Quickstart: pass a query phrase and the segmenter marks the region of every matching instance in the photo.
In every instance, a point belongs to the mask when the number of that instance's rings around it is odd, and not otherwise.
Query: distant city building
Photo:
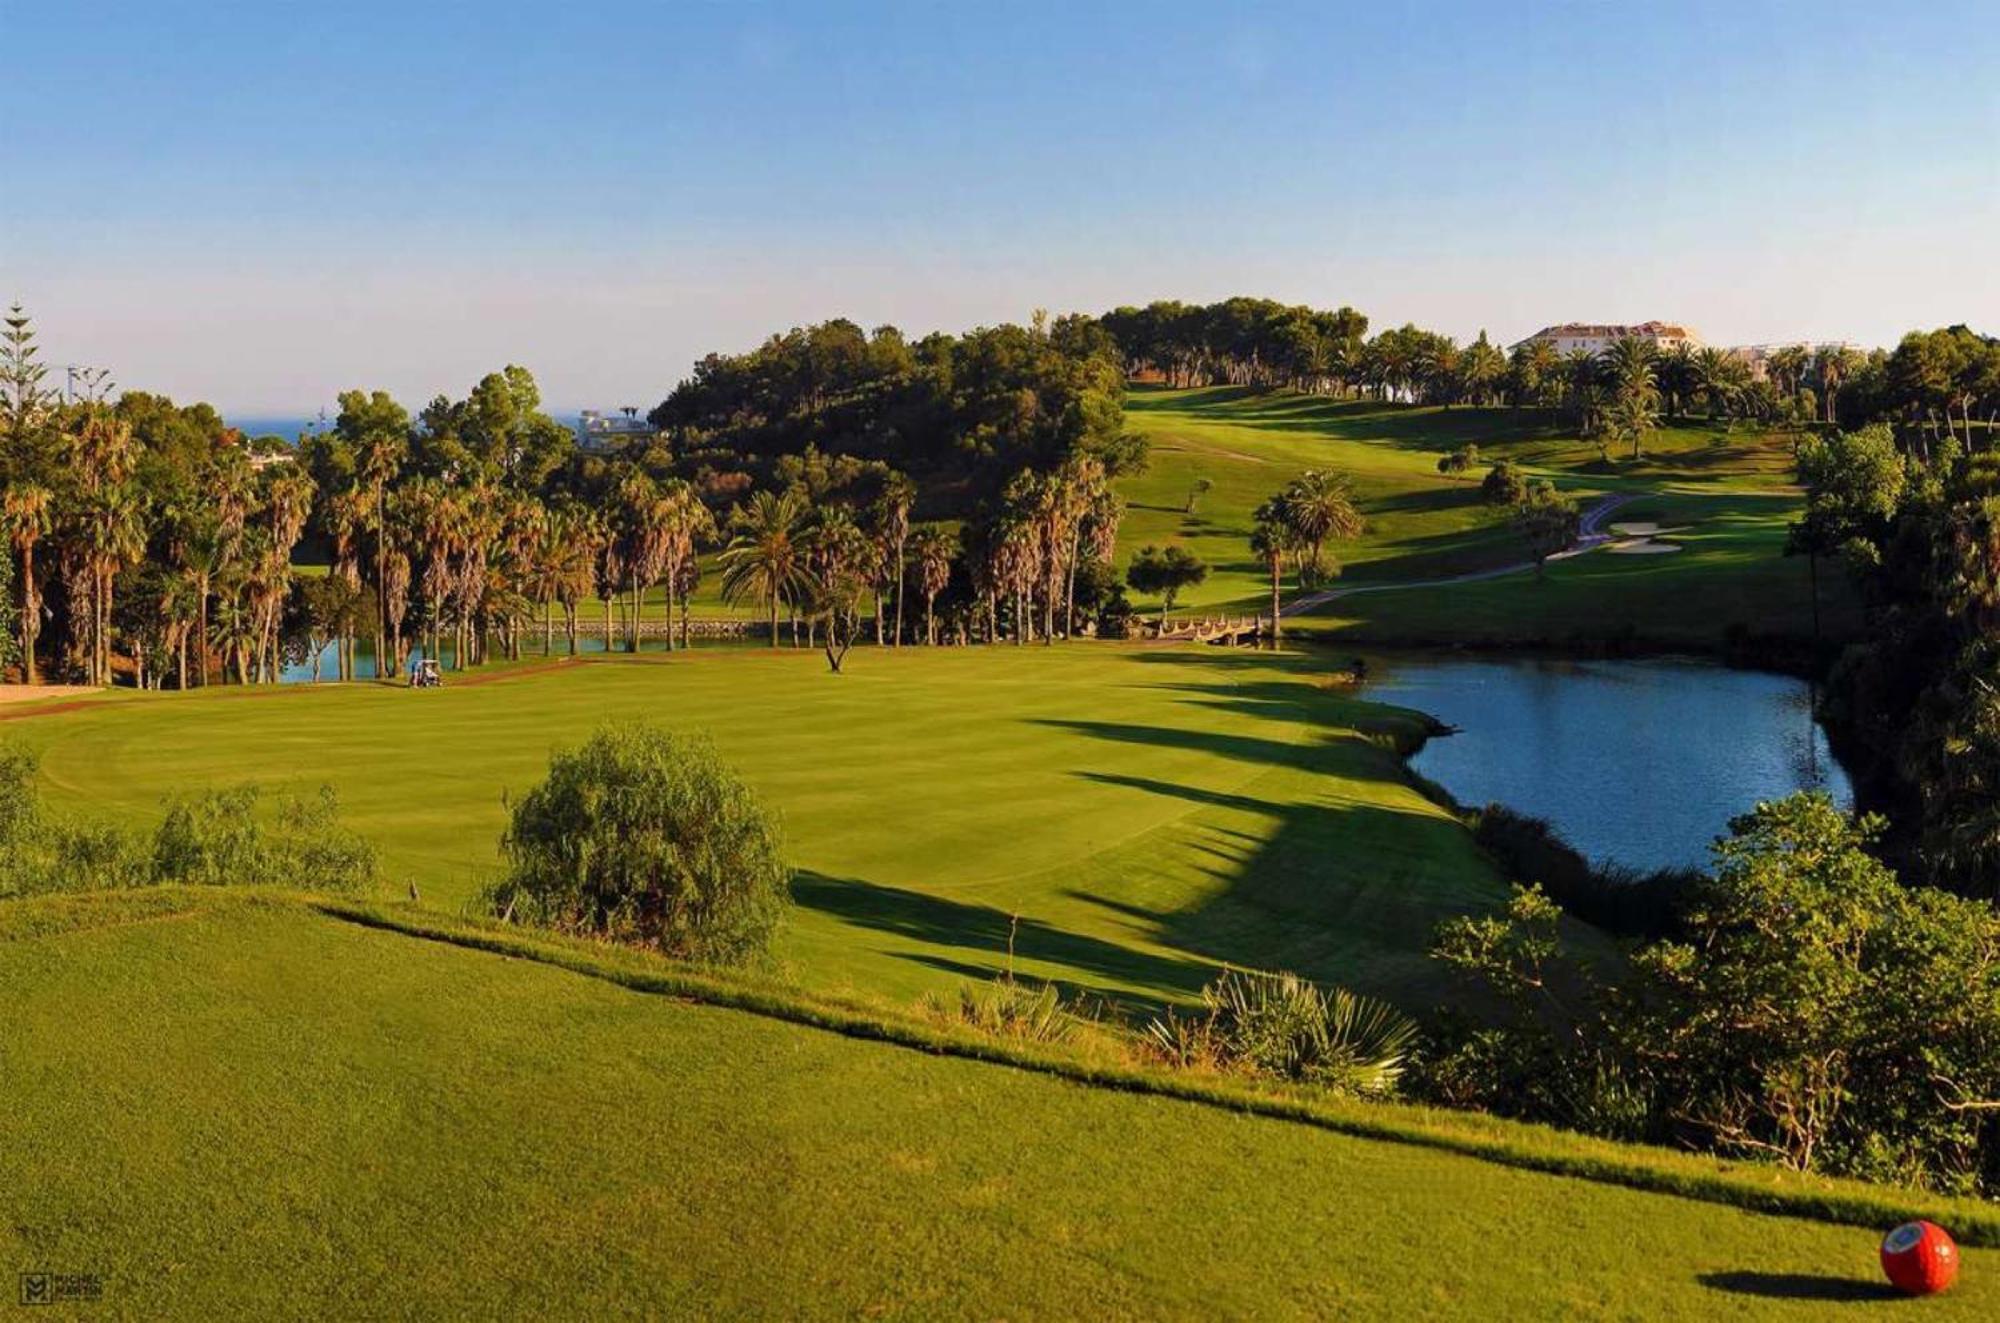
[[[600,453],[610,450],[625,442],[646,440],[658,435],[660,431],[640,415],[636,407],[627,406],[610,415],[594,410],[584,410],[577,421],[576,432],[579,448],[587,452]]]
[[[1683,345],[1698,349],[1703,343],[1698,333],[1690,327],[1655,320],[1633,325],[1568,323],[1550,326],[1510,347],[1510,351],[1538,341],[1550,344],[1557,354],[1564,355],[1579,351],[1595,355],[1603,354],[1615,340],[1628,337],[1650,342],[1663,353]]]
[[[1739,346],[1732,347],[1724,352],[1746,365],[1753,380],[1760,381],[1768,379],[1770,358],[1776,352],[1789,349],[1803,349],[1809,358],[1839,350],[1862,352],[1859,345],[1845,341],[1792,341],[1788,342]]]

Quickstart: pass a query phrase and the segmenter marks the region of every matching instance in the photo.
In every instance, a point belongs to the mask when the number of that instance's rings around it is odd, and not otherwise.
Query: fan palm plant
[[[1313,469],[1303,474],[1287,487],[1281,497],[1285,520],[1303,549],[1311,579],[1317,583],[1325,574],[1324,544],[1330,539],[1356,537],[1363,531],[1364,522],[1354,501],[1351,484],[1344,475]]]
[[[795,488],[780,492],[760,491],[736,511],[730,523],[735,534],[720,556],[721,586],[725,600],[735,603],[754,598],[767,608],[772,646],[778,643],[778,614],[781,604],[799,602],[810,583],[799,543],[807,505]]]

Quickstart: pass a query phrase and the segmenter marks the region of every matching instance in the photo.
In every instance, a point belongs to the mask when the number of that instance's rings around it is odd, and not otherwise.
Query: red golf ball
[[[1928,1221],[1915,1221],[1899,1225],[1884,1238],[1880,1252],[1882,1267],[1890,1282],[1900,1290],[1911,1295],[1929,1295],[1945,1290],[1953,1284],[1958,1272],[1959,1256],[1956,1244],[1944,1229]]]

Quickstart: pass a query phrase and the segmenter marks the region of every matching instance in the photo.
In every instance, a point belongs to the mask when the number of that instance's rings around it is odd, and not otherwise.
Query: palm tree
[[[767,606],[772,647],[778,646],[778,610],[782,602],[796,602],[808,580],[798,541],[806,513],[804,497],[793,487],[780,493],[767,490],[755,492],[749,502],[737,509],[730,523],[736,534],[720,556],[722,593],[731,604],[753,597]]]
[[[957,539],[949,529],[938,525],[926,525],[915,529],[910,545],[916,560],[920,585],[924,598],[926,645],[936,646],[934,603],[937,597],[949,584],[952,565],[957,549]]]
[[[845,505],[834,503],[821,505],[799,535],[799,549],[804,563],[809,612],[825,622],[824,649],[831,671],[838,673],[856,632],[859,597],[874,576],[876,548]]]
[[[1736,393],[1735,375],[1732,371],[1733,360],[1722,351],[1711,346],[1701,349],[1695,356],[1695,387],[1706,403],[1710,418],[1726,417],[1729,403]]]
[[[1657,386],[1658,349],[1653,341],[1634,336],[1620,336],[1606,348],[1601,362],[1607,382],[1614,394]]]
[[[1271,588],[1271,635],[1274,647],[1281,638],[1281,590],[1284,565],[1299,551],[1299,535],[1290,520],[1283,495],[1266,500],[1256,509],[1250,549],[1268,569]]]
[[[407,434],[387,426],[368,426],[355,442],[356,469],[366,506],[372,507],[373,557],[377,595],[377,626],[375,644],[378,676],[383,674],[381,660],[390,642],[384,635],[391,612],[385,571],[390,539],[387,515],[389,485],[401,467],[409,445]]]
[[[1656,377],[1662,394],[1665,411],[1670,416],[1684,416],[1689,398],[1693,392],[1698,376],[1694,348],[1684,341],[1676,344],[1658,363]]]
[[[36,647],[40,623],[40,603],[35,574],[34,553],[37,543],[51,531],[53,494],[46,488],[29,482],[9,487],[0,499],[0,520],[4,520],[7,538],[20,561],[22,603],[19,630],[23,661],[24,684],[37,684]]]
[[[332,494],[324,504],[322,519],[327,531],[332,557],[330,572],[358,592],[361,582],[359,535],[366,524],[369,510],[368,493],[361,486],[348,486]],[[354,678],[354,640],[350,617],[345,619],[337,642],[340,678],[347,681]]]
[[[629,653],[639,652],[643,593],[657,580],[664,566],[666,550],[666,505],[655,482],[643,471],[629,471],[618,485],[615,497],[624,546],[622,560],[632,604],[627,626],[625,650]]]
[[[670,585],[673,592],[678,597],[680,608],[680,647],[685,650],[691,647],[691,601],[693,593],[699,588],[702,578],[702,569],[699,555],[690,553],[681,558],[673,572]]]
[[[140,498],[127,484],[119,483],[92,494],[86,501],[84,543],[93,615],[90,630],[90,660],[87,668],[91,684],[111,684],[111,644],[113,595],[116,575],[123,569],[144,557],[146,527]]]
[[[1626,390],[1619,393],[1605,412],[1604,433],[1607,440],[1629,440],[1632,447],[1632,458],[1640,459],[1644,437],[1658,425],[1658,391],[1648,387],[1641,390]]]
[[[904,598],[907,543],[910,535],[910,515],[916,496],[915,485],[903,474],[892,472],[884,480],[876,505],[876,517],[889,553],[885,560],[892,561],[895,589],[892,646],[900,646],[904,627]]]
[[[250,678],[249,663],[256,636],[256,631],[251,615],[237,595],[233,585],[228,585],[217,595],[217,605],[209,643],[221,657],[226,675],[230,662],[234,660],[239,683],[247,685]]]
[[[1094,546],[1101,534],[1091,526],[1094,519],[1108,518],[1114,540],[1117,521],[1122,518],[1122,506],[1109,491],[1107,475],[1102,461],[1091,455],[1073,455],[1064,465],[1059,475],[1062,483],[1064,545],[1060,548],[1066,562],[1063,615],[1065,636],[1073,629],[1076,573],[1085,551]]]
[[[1359,535],[1365,525],[1353,499],[1351,483],[1344,475],[1314,470],[1303,474],[1288,486],[1281,497],[1285,520],[1305,549],[1312,579],[1317,582],[1324,572],[1324,543],[1331,538],[1350,538]]]
[[[203,476],[203,496],[208,503],[190,552],[206,570],[199,624],[200,680],[205,686],[208,682],[209,592],[215,578],[233,576],[241,556],[241,546],[254,488],[254,475],[242,450],[230,445],[212,453]]]
[[[1814,369],[1819,379],[1821,399],[1824,407],[1824,421],[1830,424],[1837,421],[1835,401],[1842,384],[1852,375],[1857,363],[1857,356],[1853,350],[1839,345],[1823,346],[1814,356]]]
[[[662,577],[666,585],[667,639],[669,650],[673,648],[673,615],[676,598],[681,601],[683,630],[682,647],[686,646],[688,606],[686,598],[689,565],[696,562],[699,544],[713,538],[716,528],[713,515],[690,484],[680,479],[671,479],[663,486],[656,512],[663,538]]]

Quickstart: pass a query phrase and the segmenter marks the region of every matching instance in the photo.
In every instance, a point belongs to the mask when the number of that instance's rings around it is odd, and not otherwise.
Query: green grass
[[[1436,458],[1463,444],[1478,444],[1485,460],[1510,458],[1589,501],[1608,493],[1640,496],[1617,519],[1691,525],[1678,555],[1655,557],[1588,555],[1552,569],[1547,585],[1525,575],[1446,589],[1407,589],[1354,596],[1327,607],[1317,630],[1355,640],[1495,643],[1595,639],[1634,633],[1657,643],[1712,648],[1731,622],[1765,633],[1810,633],[1806,564],[1783,556],[1785,526],[1798,512],[1798,496],[1789,489],[1792,437],[1700,425],[1667,427],[1654,434],[1643,459],[1604,461],[1595,443],[1573,436],[1541,410],[1419,408],[1229,388],[1188,391],[1135,390],[1127,407],[1131,425],[1153,441],[1150,470],[1123,484],[1130,511],[1121,539],[1121,557],[1147,542],[1180,542],[1212,565],[1211,579],[1186,597],[1188,607],[1242,611],[1268,609],[1268,581],[1247,550],[1255,505],[1307,467],[1333,468],[1351,476],[1369,528],[1360,539],[1334,547],[1345,567],[1339,586],[1413,583],[1520,562],[1526,556],[1504,513],[1480,502],[1477,470],[1465,479],[1444,479],[1435,471]],[[1836,635],[1857,626],[1855,608],[1837,573],[1823,573],[1823,628]],[[1197,478],[1213,483],[1190,517],[1184,505]]]
[[[1193,996],[1223,962],[1293,969],[1421,1006],[1436,998],[1440,975],[1422,952],[1440,919],[1497,903],[1500,881],[1457,822],[1412,785],[1394,749],[1422,729],[1415,715],[1362,702],[1327,684],[1316,658],[1203,648],[1080,645],[1060,648],[856,649],[840,677],[814,652],[733,649],[586,662],[423,692],[373,685],[130,696],[12,725],[5,733],[42,750],[42,780],[51,803],[144,826],[157,819],[161,797],[179,788],[257,779],[271,788],[335,784],[346,820],[378,845],[397,894],[413,882],[429,904],[457,907],[497,868],[504,798],[540,781],[552,746],[579,741],[600,722],[641,720],[711,731],[723,755],[782,816],[799,902],[778,957],[803,982],[907,998],[1004,968],[1011,939],[1019,972],[1116,998],[1151,1002]]]
[[[1787,525],[1796,515],[1796,501],[1786,496],[1733,493],[1694,496],[1676,491],[1643,498],[1617,510],[1613,523],[1651,521],[1676,531],[1663,538],[1684,550],[1666,555],[1629,555],[1603,550],[1549,564],[1541,582],[1531,574],[1467,583],[1353,595],[1333,601],[1299,622],[1301,633],[1327,639],[1412,644],[1561,645],[1627,637],[1652,644],[1712,649],[1733,625],[1757,634],[1809,637],[1813,628],[1809,568],[1804,559],[1783,555]],[[1858,603],[1834,564],[1821,564],[1821,629],[1829,639],[1850,636],[1862,625]]]
[[[0,1254],[15,1269],[99,1273],[107,1316],[664,1316],[1303,1317],[1814,1317],[1830,1299],[1875,1299],[1874,1234],[1497,1165],[1462,1156],[843,1037],[775,1019],[651,996],[550,966],[347,923],[286,903],[230,898],[235,903],[95,905],[97,925],[0,940],[0,1057],[10,1088],[0,1119]],[[1923,1307],[1926,1318],[1991,1317],[2000,1253],[1973,1250],[1958,1291]]]

